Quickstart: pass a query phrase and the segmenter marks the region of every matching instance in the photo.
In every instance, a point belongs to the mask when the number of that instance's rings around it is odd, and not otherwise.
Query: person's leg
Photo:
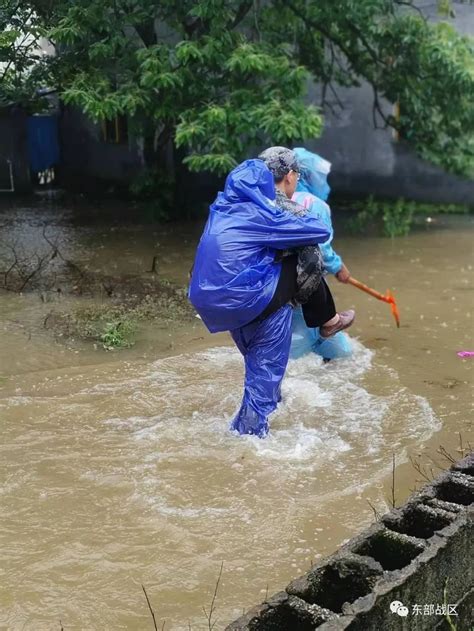
[[[311,295],[306,303],[302,304],[303,315],[305,322],[309,328],[315,328],[319,327],[319,335],[323,338],[328,338],[334,335],[338,332],[346,329],[352,325],[356,313],[352,310],[336,312],[334,301],[331,293],[326,281],[322,278],[320,285]]]
[[[260,322],[283,306],[296,298],[300,289],[297,282],[297,273],[298,257],[294,255],[283,257],[282,263],[282,267],[277,287],[270,302],[262,313],[254,322]],[[308,327],[314,328],[326,323],[331,322],[331,319],[336,317],[336,311],[333,298],[328,286],[323,278],[317,287],[302,306],[304,318]]]
[[[244,357],[245,363],[245,377],[244,394],[241,406],[236,416],[231,423],[231,428],[242,434],[253,434],[263,438],[268,432],[268,415],[275,410],[281,397],[280,391],[288,360],[291,341],[291,329],[292,307],[286,304],[261,322],[254,322],[241,328],[231,332],[233,339]]]
[[[336,316],[336,307],[331,292],[324,278],[322,279],[316,291],[312,293],[307,302],[302,305],[303,315],[307,326],[311,328],[319,327],[326,323]]]

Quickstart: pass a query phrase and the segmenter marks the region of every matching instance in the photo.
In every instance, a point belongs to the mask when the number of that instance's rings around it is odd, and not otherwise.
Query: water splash
[[[68,613],[86,628],[95,628],[103,602],[110,603],[101,626],[114,627],[107,616],[122,615],[136,620],[137,603],[131,599],[124,611],[124,596],[130,593],[130,572],[134,572],[134,583],[158,581],[166,586],[167,616],[182,619],[192,593],[199,593],[195,611],[201,612],[203,594],[215,580],[215,568],[226,559],[230,593],[239,587],[244,569],[257,590],[260,575],[273,576],[276,557],[295,568],[306,567],[318,547],[318,537],[324,526],[329,544],[336,524],[346,534],[355,527],[354,517],[361,491],[386,475],[392,449],[402,454],[409,445],[421,442],[440,426],[427,402],[401,386],[396,373],[378,362],[374,354],[355,341],[353,357],[325,365],[315,354],[290,362],[282,390],[283,401],[271,418],[271,434],[265,439],[235,435],[227,429],[242,397],[243,361],[236,349],[223,347],[158,360],[150,364],[126,363],[63,374],[60,380],[47,375],[36,383],[30,397],[20,392],[2,401],[6,449],[1,453],[14,477],[7,479],[2,497],[5,521],[20,542],[24,566],[36,569],[30,576],[16,561],[16,552],[7,562],[12,581],[26,580],[26,590],[34,594],[39,585],[63,585],[65,571],[76,577],[75,596]],[[31,537],[28,520],[34,504],[35,534],[40,527],[43,554],[38,556],[37,536]],[[70,541],[73,532],[75,547],[56,543]]]

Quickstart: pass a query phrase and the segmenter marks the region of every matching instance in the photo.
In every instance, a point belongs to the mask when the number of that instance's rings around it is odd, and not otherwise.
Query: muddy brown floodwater
[[[417,457],[429,473],[431,456],[442,467],[448,463],[435,451],[441,445],[455,457],[472,437],[472,393],[470,386],[472,360],[457,357],[457,350],[472,350],[473,258],[471,217],[438,217],[433,223],[420,225],[409,237],[396,239],[340,237],[336,242],[354,276],[380,290],[393,289],[400,306],[402,325],[397,331],[387,306],[351,288],[330,281],[339,306],[357,309],[353,357],[324,365],[314,354],[290,363],[283,389],[283,403],[271,419],[271,434],[266,440],[233,436],[226,428],[241,399],[242,361],[227,335],[209,336],[199,319],[189,323],[152,322],[141,327],[134,348],[109,353],[86,342],[59,339],[43,328],[44,317],[58,304],[71,309],[83,299],[64,295],[52,299],[35,293],[0,293],[1,539],[0,629],[37,631],[63,628],[69,630],[144,629],[153,627],[141,586],[145,585],[160,627],[164,619],[168,630],[209,628],[202,607],[209,608],[222,561],[223,569],[216,602],[217,630],[284,584],[374,520],[370,503],[381,513],[391,502],[392,452],[396,457],[395,500],[400,503],[423,479],[408,460]],[[184,286],[202,224],[158,227],[122,221],[101,221],[91,207],[86,220],[75,208],[42,205],[19,205],[1,210],[2,240],[32,249],[41,242],[42,222],[48,221],[48,235],[60,240],[63,253],[89,270],[136,274],[145,273],[156,253],[160,275]]]

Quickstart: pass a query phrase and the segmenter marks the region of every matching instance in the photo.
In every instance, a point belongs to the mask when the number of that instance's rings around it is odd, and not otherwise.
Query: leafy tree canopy
[[[78,106],[95,120],[127,114],[145,140],[147,162],[153,163],[170,140],[187,151],[185,161],[192,170],[228,171],[251,147],[263,142],[292,143],[320,135],[324,109],[339,106],[337,86],[357,86],[364,80],[372,87],[374,123],[394,127],[421,155],[456,173],[474,175],[474,40],[458,35],[447,22],[429,23],[412,0],[158,0],[40,0],[20,3],[16,14],[25,29],[25,12],[31,11],[29,19],[39,23],[56,47],[57,57],[41,61],[43,71],[57,86],[64,101]],[[322,85],[320,104],[307,104],[306,90],[310,79]],[[12,47],[13,33],[6,29],[0,37],[1,61]],[[27,62],[21,62],[15,71],[31,82],[32,71]],[[384,99],[400,106],[400,116],[394,116]],[[441,0],[440,7],[448,14],[453,10],[448,0]],[[0,99],[5,92],[4,81],[0,81]],[[12,0],[0,0],[6,6]]]
[[[44,84],[43,67],[42,61],[43,57],[38,47],[38,41],[44,33],[43,24],[34,7],[16,0],[0,0],[0,107],[12,104],[20,104],[26,107],[33,107],[39,104],[40,99],[35,96],[37,86]]]

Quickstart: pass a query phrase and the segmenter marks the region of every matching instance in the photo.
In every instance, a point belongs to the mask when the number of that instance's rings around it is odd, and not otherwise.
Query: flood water
[[[471,360],[458,358],[458,350],[472,350],[473,260],[472,256],[473,218],[445,216],[417,227],[411,235],[397,240],[340,236],[336,243],[353,275],[383,292],[389,287],[396,294],[403,326],[397,331],[387,305],[330,280],[339,308],[356,308],[358,320],[350,332],[355,344],[353,357],[325,364],[314,354],[290,363],[283,387],[283,402],[271,420],[271,434],[266,440],[232,435],[226,428],[241,399],[243,370],[241,358],[227,335],[209,336],[201,322],[143,325],[133,348],[109,353],[88,343],[55,338],[43,325],[45,316],[58,304],[35,293],[0,293],[1,541],[0,628],[12,630],[64,630],[141,629],[154,628],[141,586],[145,585],[159,625],[172,630],[209,628],[203,608],[209,609],[222,562],[215,617],[217,630],[291,580],[374,520],[371,505],[383,513],[391,502],[392,452],[396,457],[395,496],[399,504],[423,481],[408,460],[421,454],[425,465],[431,455],[441,467],[447,464],[435,451],[441,445],[455,456],[460,443],[472,442]],[[145,273],[156,253],[160,275],[184,286],[202,224],[159,227],[119,221],[100,221],[93,207],[85,219],[74,207],[16,205],[1,211],[2,240],[27,248],[41,248],[43,221],[69,257],[92,270],[134,274]],[[62,308],[80,303],[81,298],[56,297]]]

